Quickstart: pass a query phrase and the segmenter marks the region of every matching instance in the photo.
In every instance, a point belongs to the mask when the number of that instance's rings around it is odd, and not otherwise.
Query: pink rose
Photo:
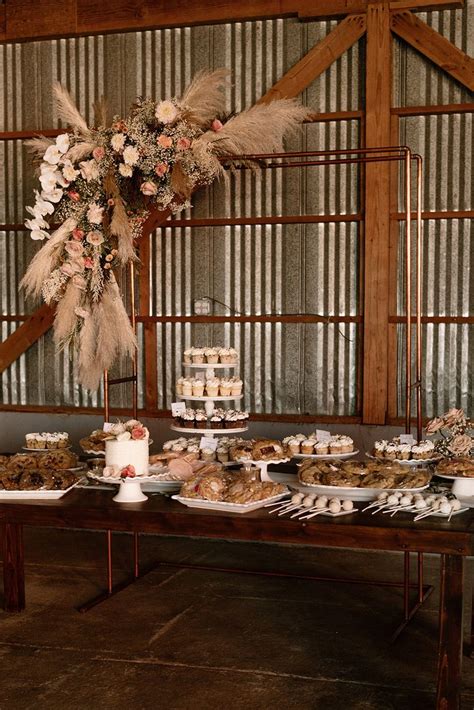
[[[61,272],[67,276],[71,277],[74,275],[74,271],[70,263],[69,262],[65,262],[61,267]]]
[[[155,173],[159,176],[163,176],[168,170],[168,165],[165,163],[158,163],[155,167]]]
[[[172,141],[171,137],[163,134],[161,135],[160,135],[157,141],[157,142],[160,146],[164,148],[168,148],[172,146]]]
[[[88,269],[89,269],[93,268],[94,264],[94,262],[92,258],[90,257],[85,257],[84,260],[84,267]]]
[[[85,233],[84,232],[84,231],[78,228],[74,228],[76,229],[73,229],[72,234],[73,239],[80,241],[83,239]]]
[[[82,255],[84,250],[82,244],[76,241],[69,241],[65,243],[65,249],[67,253],[76,258]]]
[[[191,142],[188,138],[179,138],[177,142],[177,149],[181,151],[189,149]]]
[[[137,427],[132,428],[131,435],[132,439],[137,440],[145,439],[146,437],[146,430],[145,428],[140,426],[135,426]]]
[[[104,148],[99,146],[94,149],[92,153],[93,156],[96,161],[102,160],[105,155],[105,151]]]
[[[128,477],[132,478],[136,476],[135,467],[132,465],[128,465],[121,470],[120,475],[123,479]]]
[[[223,126],[222,122],[218,119],[214,119],[211,125],[212,130],[216,132],[220,131],[223,127]]]
[[[104,242],[104,238],[102,233],[98,231],[92,231],[87,234],[86,241],[90,244],[96,246],[100,245]]]
[[[141,192],[145,195],[155,195],[157,192],[157,188],[156,184],[151,181],[147,181],[143,182],[140,188]]]
[[[81,198],[78,192],[74,191],[68,191],[68,195],[73,202],[79,202]]]

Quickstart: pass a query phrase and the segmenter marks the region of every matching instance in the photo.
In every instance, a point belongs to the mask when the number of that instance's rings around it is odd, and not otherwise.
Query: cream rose
[[[92,159],[87,161],[82,161],[80,164],[82,177],[88,182],[93,180],[97,180],[99,176],[99,172],[96,160]]]
[[[68,241],[65,245],[65,249],[68,254],[75,258],[80,257],[83,253],[84,249],[81,243],[77,241]]]
[[[103,220],[103,213],[104,209],[95,203],[91,203],[87,212],[87,217],[88,221],[92,224],[101,224]]]
[[[92,231],[87,234],[86,239],[87,242],[92,245],[97,246],[103,243],[104,242],[104,238],[101,232],[97,231]]]
[[[151,181],[147,181],[142,183],[140,189],[143,194],[148,196],[155,195],[157,192],[157,188],[156,184]]]
[[[456,456],[468,455],[470,451],[474,445],[474,441],[469,435],[465,434],[460,434],[453,437],[448,445],[448,450]]]

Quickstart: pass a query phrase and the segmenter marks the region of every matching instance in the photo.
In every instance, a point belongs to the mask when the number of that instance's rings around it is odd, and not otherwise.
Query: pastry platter
[[[348,459],[354,456],[359,453],[359,450],[353,450],[355,451],[338,454],[293,454],[292,457],[294,459],[304,459],[327,460],[341,460]]]
[[[355,487],[332,486],[316,484],[304,484],[299,481],[297,483],[299,491],[311,491],[320,496],[325,495],[329,497],[337,497],[343,499],[349,499],[355,501],[369,501],[375,499],[381,492],[391,492],[396,490],[400,490],[407,493],[418,493],[424,491],[429,487],[429,483],[422,487],[401,489],[394,488],[390,489]]]
[[[11,500],[22,500],[26,499],[31,500],[56,500],[61,498],[69,492],[79,484],[81,479],[78,479],[74,484],[67,488],[62,490],[50,489],[22,490],[0,490],[0,500],[4,501]]]
[[[287,496],[289,492],[288,490],[282,493],[262,500],[242,504],[218,501],[210,501],[202,499],[192,498],[187,498],[175,495],[171,498],[189,507],[217,511],[243,514],[249,512],[262,508],[270,503],[275,502]]]

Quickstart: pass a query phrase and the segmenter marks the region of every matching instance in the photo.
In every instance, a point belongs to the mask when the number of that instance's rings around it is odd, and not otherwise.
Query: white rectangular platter
[[[48,490],[44,489],[32,490],[14,490],[12,491],[0,490],[0,500],[56,500],[61,498],[78,485],[80,481],[78,481],[68,488],[63,490]]]
[[[397,489],[366,488],[358,487],[346,487],[318,485],[308,485],[299,483],[299,490],[302,491],[314,492],[318,495],[326,495],[329,497],[337,497],[341,499],[347,499],[355,501],[370,501],[374,499],[381,493],[386,491],[390,492]],[[425,486],[411,489],[398,489],[408,493],[420,492],[428,488],[429,483]]]
[[[246,504],[240,504],[225,502],[216,502],[199,499],[185,498],[178,495],[172,496],[173,499],[189,507],[210,510],[237,513],[241,514],[253,511],[266,506],[269,503],[277,501],[288,495],[288,490],[283,493],[258,501]]]

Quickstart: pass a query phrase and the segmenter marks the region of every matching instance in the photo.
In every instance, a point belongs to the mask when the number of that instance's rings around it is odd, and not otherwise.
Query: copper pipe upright
[[[422,332],[421,328],[422,306],[422,251],[423,245],[422,222],[422,180],[423,160],[420,155],[414,155],[417,171],[416,176],[417,184],[416,188],[417,196],[417,211],[416,216],[417,226],[416,249],[416,397],[417,419],[417,436],[419,442],[422,438]]]
[[[406,217],[405,250],[405,278],[406,282],[405,287],[406,313],[406,381],[405,385],[406,397],[406,406],[405,427],[406,433],[410,433],[411,427],[411,399],[412,377],[411,354],[411,325],[412,321],[411,310],[411,151],[408,149],[405,155],[405,207]]]
[[[131,309],[131,324],[134,332],[136,335],[136,304],[135,281],[135,266],[133,260],[130,263],[129,271],[130,281]],[[138,404],[137,371],[137,351],[135,350],[132,360],[132,375],[134,379],[132,381],[132,404],[133,418],[137,419]]]
[[[105,422],[109,422],[109,393],[108,370],[104,370],[104,418]]]

